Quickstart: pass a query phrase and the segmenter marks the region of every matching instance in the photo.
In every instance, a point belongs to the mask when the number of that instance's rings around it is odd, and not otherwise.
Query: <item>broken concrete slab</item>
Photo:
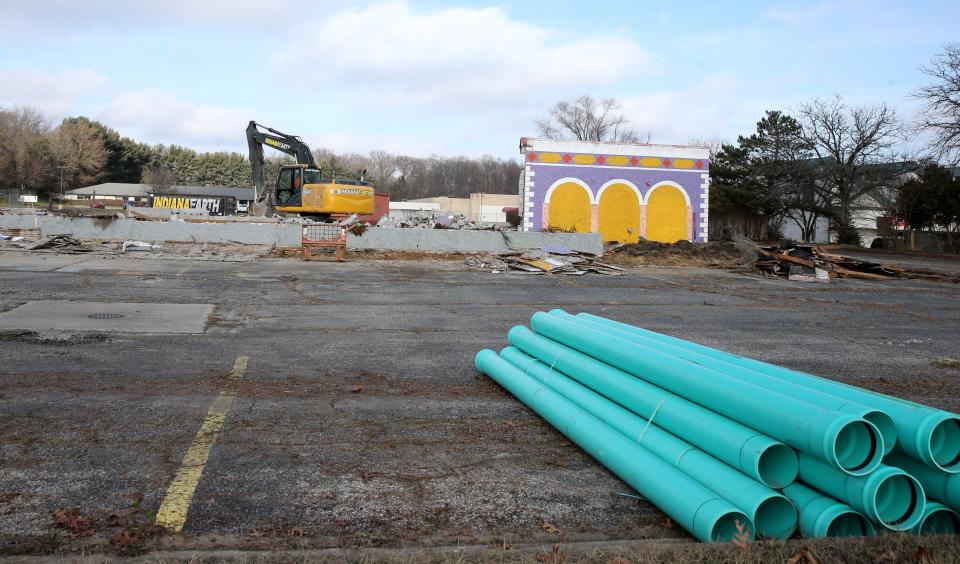
[[[131,303],[117,303],[51,300],[47,301],[32,301],[0,314],[0,329],[15,329],[54,332],[85,331],[131,333],[191,334],[200,334],[204,332],[208,319],[214,308],[213,304]]]
[[[547,246],[558,245],[573,251],[599,255],[604,251],[601,236],[594,233],[567,233],[500,231],[481,231],[438,229],[411,229],[378,227],[369,229],[359,236],[351,233],[347,234],[347,250],[381,250],[478,253],[503,253],[541,248]]]

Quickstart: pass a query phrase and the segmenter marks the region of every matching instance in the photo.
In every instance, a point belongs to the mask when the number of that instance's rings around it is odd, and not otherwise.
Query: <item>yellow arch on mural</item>
[[[638,189],[631,183],[621,180],[614,180],[604,185],[598,192],[598,230],[604,242],[613,241],[621,243],[634,243],[639,240],[640,232],[640,206],[642,197]]]
[[[563,231],[592,232],[592,218],[591,195],[589,189],[581,183],[572,179],[564,179],[555,184],[548,192],[545,198],[547,205],[546,227],[552,230]]]
[[[689,199],[683,188],[672,183],[661,183],[653,187],[647,196],[646,223],[646,240],[671,243],[681,240],[687,240],[687,214]]]

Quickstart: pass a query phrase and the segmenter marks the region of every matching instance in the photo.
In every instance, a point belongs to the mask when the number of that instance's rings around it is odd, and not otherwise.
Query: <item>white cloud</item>
[[[363,92],[364,101],[381,105],[417,104],[463,108],[467,106],[499,104],[546,89],[563,95],[569,92],[592,91],[626,77],[650,72],[652,57],[632,39],[616,32],[597,37],[569,37],[536,25],[513,20],[502,8],[471,8],[455,7],[416,11],[405,1],[390,1],[334,13],[321,22],[308,21],[295,36],[303,37],[276,62],[287,72],[296,72],[311,88],[348,88],[354,92]]]
[[[720,73],[707,76],[689,88],[680,90],[655,92],[622,98],[623,113],[641,134],[650,133],[653,143],[682,144],[694,139],[732,132],[743,132],[744,123],[749,124],[759,119],[764,108],[755,108],[758,104],[748,96],[747,90],[735,76],[729,73]]]
[[[152,142],[187,144],[193,147],[215,147],[224,145],[235,148],[243,145],[243,129],[253,113],[245,110],[199,103],[181,98],[171,93],[155,89],[150,89],[124,93],[117,96],[104,108],[99,118],[111,126],[141,140]]]
[[[57,72],[48,72],[28,70],[10,70],[0,74],[0,106],[29,106],[55,118],[64,117],[71,112],[81,98],[101,94],[109,88],[110,82],[104,75],[88,70],[72,70]]]

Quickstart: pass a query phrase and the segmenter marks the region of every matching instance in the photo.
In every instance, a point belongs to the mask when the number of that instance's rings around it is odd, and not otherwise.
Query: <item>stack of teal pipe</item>
[[[648,499],[699,540],[710,542],[764,538],[866,536],[883,529],[919,533],[956,534],[960,529],[960,416],[955,414],[722,351],[594,315],[553,310],[533,314],[529,327],[515,326],[508,333],[509,346],[498,353],[488,349],[476,354],[476,369],[490,377]]]

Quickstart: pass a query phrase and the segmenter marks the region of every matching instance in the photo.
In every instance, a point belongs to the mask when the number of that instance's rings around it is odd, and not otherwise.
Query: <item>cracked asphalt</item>
[[[0,330],[0,552],[33,554],[135,547],[139,550],[174,550],[477,545],[498,543],[689,538],[647,502],[623,495],[631,490],[473,368],[473,355],[482,348],[501,348],[511,325],[526,323],[533,312],[558,307],[604,315],[676,336],[960,412],[960,371],[937,360],[960,357],[960,285],[906,280],[883,282],[848,280],[819,284],[773,280],[710,269],[641,267],[619,277],[551,277],[469,271],[458,263],[428,260],[307,263],[288,258],[232,262],[35,254],[0,252],[0,313],[37,300],[214,305],[201,334],[148,334],[118,331]],[[199,481],[182,534],[170,534],[148,526],[214,398],[223,391],[235,398]],[[230,380],[231,367],[241,354],[250,358],[244,379]],[[57,522],[56,511],[66,510],[86,521]]]

